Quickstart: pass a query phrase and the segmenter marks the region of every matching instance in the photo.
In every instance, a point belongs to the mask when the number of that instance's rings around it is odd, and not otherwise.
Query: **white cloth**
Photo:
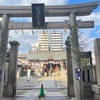
[[[32,70],[28,69],[27,72],[27,81],[31,80],[30,79],[30,71]]]
[[[28,77],[30,77],[30,71],[32,70],[28,69],[27,74]]]

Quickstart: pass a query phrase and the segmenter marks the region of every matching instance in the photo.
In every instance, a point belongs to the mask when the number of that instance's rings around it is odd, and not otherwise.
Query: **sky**
[[[87,48],[85,45],[85,50],[93,50],[94,46],[93,48],[93,43],[94,39],[99,38],[100,38],[100,3],[99,5],[90,15],[86,16],[77,17],[77,20],[80,19],[83,21],[94,21],[95,26],[94,27],[94,28],[77,29],[79,30],[77,31],[81,34],[82,32],[82,35],[81,40],[84,41],[85,44],[88,44]],[[22,34],[22,30],[10,30],[9,33],[9,41],[15,40],[19,42],[20,44],[19,48],[19,52],[20,54],[24,53],[28,53],[31,45],[31,43],[39,41],[38,40],[37,35],[38,37],[38,32],[43,32],[43,30],[34,30],[34,34],[32,34],[32,30],[23,30],[24,34]],[[97,1],[95,0],[13,0],[13,3],[12,0],[0,0],[0,6],[31,6],[32,3],[45,3],[45,5],[64,5],[79,4],[83,3]],[[19,22],[31,22],[32,18],[31,17],[29,18],[10,18],[10,21]],[[70,32],[68,28],[65,34],[64,29],[60,30],[59,28],[59,30],[55,29],[55,32],[62,32],[63,36],[63,43],[64,47],[65,41]],[[68,19],[68,17],[60,17],[62,18],[58,17],[56,18],[52,17],[54,18],[45,18],[46,21],[64,21]],[[48,30],[44,30],[49,32],[47,33],[54,32],[53,28],[52,30],[46,29]],[[2,19],[2,18],[0,19],[1,21]]]

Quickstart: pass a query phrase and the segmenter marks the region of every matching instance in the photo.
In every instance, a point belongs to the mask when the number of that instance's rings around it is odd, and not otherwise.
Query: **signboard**
[[[81,80],[81,69],[77,68],[75,70],[75,74],[76,80]]]
[[[44,4],[32,4],[32,25],[33,27],[38,29],[39,27],[39,29],[44,27],[45,25],[45,19],[44,8]]]
[[[0,70],[0,83],[2,79],[2,70]]]

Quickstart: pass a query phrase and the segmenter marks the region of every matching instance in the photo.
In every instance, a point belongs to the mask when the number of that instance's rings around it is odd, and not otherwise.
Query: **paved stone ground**
[[[35,77],[31,77],[29,82],[27,82],[27,77],[19,78],[17,81],[18,85],[17,83],[17,90],[18,88],[17,93],[17,97],[18,95],[21,96],[27,96],[29,97],[34,96],[38,96],[40,91],[41,84],[45,85],[44,86],[45,92],[47,96],[67,96],[66,93],[67,95],[66,89],[67,91],[67,78],[66,73],[64,69],[62,69],[59,77],[58,74],[59,73],[53,73],[52,78],[51,76],[47,77],[46,76],[42,77],[38,76],[35,75]],[[61,91],[62,93],[62,94],[60,93]]]
[[[63,69],[60,74],[60,76],[58,76],[58,73],[54,73],[52,77],[51,76],[49,77],[41,77],[37,75],[38,76],[32,77],[31,77],[29,82],[27,82],[27,77],[18,78],[17,81],[17,94],[15,98],[5,98],[1,100],[74,100],[72,99],[68,99],[67,94],[67,80],[66,73]],[[44,90],[44,92],[46,96],[45,98],[38,98],[39,94],[40,94],[40,90],[41,84],[43,84]]]
[[[22,97],[18,98],[20,97],[16,98],[18,97],[14,98],[4,99],[1,100],[70,100],[66,97],[62,97],[60,96],[54,97],[56,96],[52,97],[54,96],[50,97],[52,96],[46,96],[48,97],[43,98],[45,97],[40,98],[36,97],[32,98],[34,97]]]

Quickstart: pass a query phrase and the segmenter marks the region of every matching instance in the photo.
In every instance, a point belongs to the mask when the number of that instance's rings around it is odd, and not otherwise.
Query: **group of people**
[[[46,64],[43,66],[42,75],[43,77],[46,72],[46,74],[47,78],[50,74],[51,77],[53,72],[54,74],[56,72],[57,74],[57,71],[59,76],[60,76],[60,72],[61,68],[60,64]]]
[[[60,72],[61,68],[60,64],[44,64],[41,75],[44,76],[46,72],[46,75],[47,77],[52,76],[53,73],[57,73],[60,77]],[[27,81],[29,82],[30,81],[31,71],[30,69],[27,69]]]

